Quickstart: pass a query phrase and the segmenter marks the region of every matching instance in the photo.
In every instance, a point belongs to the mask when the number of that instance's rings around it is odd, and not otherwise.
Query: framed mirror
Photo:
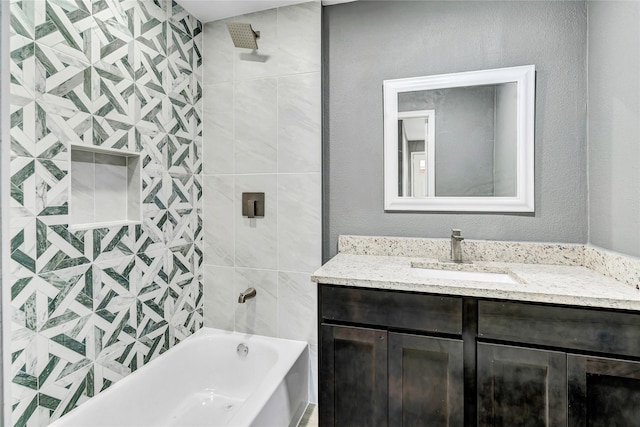
[[[535,66],[528,66],[389,80],[384,81],[384,153],[385,211],[427,211],[534,212],[534,136]]]

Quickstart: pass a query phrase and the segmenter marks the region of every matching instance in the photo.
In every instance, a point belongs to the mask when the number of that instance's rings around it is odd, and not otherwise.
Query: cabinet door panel
[[[463,370],[463,344],[461,340],[446,339],[395,333],[389,333],[389,426],[410,426],[449,427],[462,426],[464,417]]]
[[[478,343],[478,386],[479,426],[507,427],[518,426],[545,427],[566,426],[567,422],[566,353],[490,344]]]
[[[569,426],[615,427],[636,426],[640,425],[640,362],[636,362],[587,356],[568,355],[569,395]]]
[[[321,384],[319,408],[321,426],[354,426],[387,426],[387,332],[373,329],[322,325],[321,330],[322,349],[320,371]]]

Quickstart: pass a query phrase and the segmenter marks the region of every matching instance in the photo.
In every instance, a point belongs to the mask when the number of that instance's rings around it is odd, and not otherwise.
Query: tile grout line
[[[279,173],[280,169],[280,84],[280,76],[278,75],[276,81],[276,158],[276,225],[275,229],[276,249],[276,307],[275,326],[276,334],[279,338],[281,332],[280,327],[280,312],[281,308],[280,293],[280,276],[279,272],[280,266],[280,233],[279,235],[281,217],[280,208],[280,177]],[[279,22],[280,8],[276,8],[276,26],[275,24],[277,45],[276,53],[278,61],[276,65],[279,74],[281,64],[280,45],[281,41],[279,35]]]

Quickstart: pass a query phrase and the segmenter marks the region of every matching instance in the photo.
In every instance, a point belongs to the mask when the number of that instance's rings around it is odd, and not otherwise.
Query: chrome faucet
[[[461,229],[452,229],[451,240],[451,261],[455,263],[463,263],[462,254],[462,249],[461,242],[465,239],[461,234]]]
[[[255,289],[256,288],[251,287],[239,294],[238,303],[245,303],[247,299],[251,299],[255,297],[257,293]]]

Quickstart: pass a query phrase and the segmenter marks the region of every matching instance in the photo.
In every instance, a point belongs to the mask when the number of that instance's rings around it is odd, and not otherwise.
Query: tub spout
[[[250,299],[255,297],[257,293],[255,289],[256,288],[251,287],[239,294],[238,303],[245,303],[247,299]]]

